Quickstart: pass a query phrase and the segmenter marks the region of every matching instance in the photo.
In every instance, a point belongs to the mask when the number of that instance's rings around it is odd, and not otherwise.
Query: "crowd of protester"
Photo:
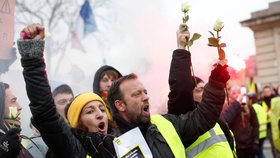
[[[26,158],[32,157],[37,158],[43,157],[54,158],[77,158],[118,157],[119,152],[114,143],[118,138],[135,128],[139,128],[141,134],[133,137],[137,140],[143,138],[148,149],[155,158],[213,157],[240,158],[264,158],[263,147],[265,139],[269,140],[274,158],[280,157],[280,137],[279,129],[280,107],[279,87],[275,88],[267,84],[261,90],[251,76],[248,86],[234,85],[228,85],[227,81],[231,78],[224,62],[218,62],[212,70],[207,83],[191,73],[191,52],[186,49],[190,35],[187,29],[178,29],[177,34],[177,49],[173,50],[168,80],[170,91],[168,95],[167,108],[167,114],[150,115],[149,96],[147,90],[135,74],[122,75],[115,67],[107,65],[100,67],[95,74],[93,81],[93,92],[84,92],[75,96],[70,86],[66,84],[61,84],[52,91],[48,79],[44,57],[45,35],[44,27],[39,24],[31,24],[22,30],[28,38],[22,38],[17,41],[26,88],[27,95],[30,102],[29,107],[32,115],[30,126],[33,130],[33,135],[29,137],[21,135],[20,113],[22,109],[8,84],[0,81],[0,157],[7,158],[21,157]],[[186,24],[181,24],[179,28],[187,28]],[[27,139],[27,143],[22,143],[22,139]],[[139,157],[146,154],[139,152]]]

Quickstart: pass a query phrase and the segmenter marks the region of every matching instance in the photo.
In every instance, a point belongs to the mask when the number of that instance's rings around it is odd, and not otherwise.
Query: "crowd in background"
[[[249,85],[226,85],[230,77],[227,70],[227,65],[219,64],[212,70],[208,83],[191,73],[191,53],[185,49],[187,45],[186,40],[189,36],[188,30],[177,30],[177,37],[178,49],[174,50],[171,62],[168,81],[170,88],[167,105],[167,114],[151,116],[149,110],[149,97],[147,91],[135,74],[123,75],[114,67],[106,65],[99,68],[95,74],[93,81],[93,92],[85,92],[75,96],[70,86],[66,84],[62,84],[52,89],[50,87],[45,68],[44,55],[44,27],[38,24],[32,24],[23,29],[27,34],[28,39],[18,39],[18,47],[21,58],[21,64],[23,68],[23,74],[26,84],[26,89],[30,102],[29,106],[32,114],[30,125],[34,134],[30,137],[20,135],[20,113],[22,108],[8,83],[0,82],[0,112],[1,116],[0,133],[0,157],[32,157],[36,158],[45,157],[117,157],[113,142],[117,137],[137,127],[139,128],[154,158],[155,157],[232,157],[244,158],[253,157],[264,158],[263,147],[265,139],[269,140],[274,158],[280,157],[280,140],[279,131],[280,103],[279,88],[266,85],[260,88],[251,76]],[[160,129],[164,127],[169,129],[168,131]],[[182,23],[179,27],[187,27]]]

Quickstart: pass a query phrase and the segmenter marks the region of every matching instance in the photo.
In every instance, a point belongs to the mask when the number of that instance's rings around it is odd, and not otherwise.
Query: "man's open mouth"
[[[149,114],[150,113],[149,110],[149,105],[145,105],[143,109],[144,113]]]

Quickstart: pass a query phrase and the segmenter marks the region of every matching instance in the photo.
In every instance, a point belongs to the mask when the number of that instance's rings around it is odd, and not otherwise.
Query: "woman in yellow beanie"
[[[29,105],[32,115],[31,122],[38,129],[41,134],[43,139],[50,149],[49,157],[74,158],[92,158],[96,157],[101,158],[115,158],[116,156],[113,143],[114,136],[107,134],[108,124],[107,110],[103,101],[96,93],[84,93],[77,96],[71,104],[67,112],[67,117],[69,121],[70,125],[66,124],[63,119],[56,110],[49,83],[46,71],[46,67],[44,57],[44,27],[39,24],[32,24],[22,30],[29,39],[20,39],[17,41],[19,52],[21,56],[21,62],[23,69],[23,74],[25,81],[27,94],[30,101]]]
[[[79,129],[83,131],[92,132],[98,132],[103,134],[107,134],[108,126],[108,117],[109,113],[103,100],[97,94],[93,93],[84,93],[77,96],[70,105],[67,112],[67,118],[71,127]]]
[[[67,118],[74,134],[80,141],[83,145],[86,150],[93,155],[100,155],[97,157],[115,157],[115,151],[112,143],[114,136],[108,135],[108,117],[110,114],[107,108],[105,103],[101,97],[94,93],[83,93],[75,97],[75,98],[68,108],[65,109]]]

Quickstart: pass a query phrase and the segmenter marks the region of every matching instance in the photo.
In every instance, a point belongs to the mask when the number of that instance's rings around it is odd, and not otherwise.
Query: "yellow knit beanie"
[[[80,114],[84,106],[88,103],[92,101],[99,101],[105,106],[106,112],[107,115],[110,120],[110,115],[108,109],[106,108],[106,104],[104,102],[101,97],[94,93],[83,93],[75,97],[75,98],[71,104],[68,110],[67,115],[68,120],[71,126],[71,127],[76,128],[78,124],[78,119],[79,121]]]

